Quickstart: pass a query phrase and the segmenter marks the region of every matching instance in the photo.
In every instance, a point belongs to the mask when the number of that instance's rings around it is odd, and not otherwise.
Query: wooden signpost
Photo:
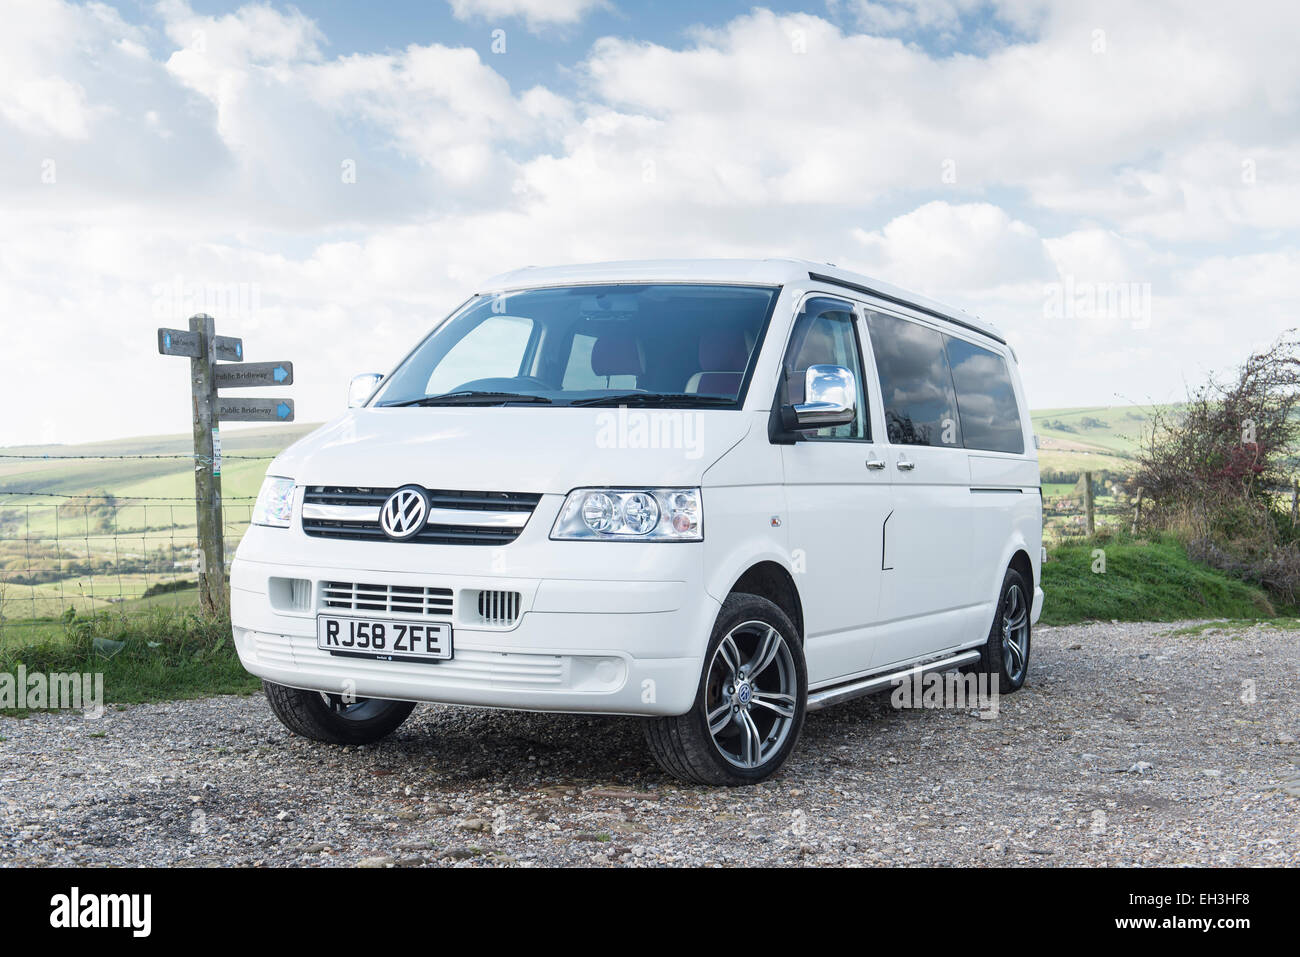
[[[293,399],[240,399],[218,395],[218,389],[292,385],[294,368],[291,362],[245,363],[242,339],[215,335],[215,319],[202,313],[189,318],[189,329],[158,329],[159,354],[190,358],[195,456],[196,513],[200,556],[200,599],[205,613],[225,613],[229,606],[225,574],[221,485],[221,449],[219,425],[222,420],[288,422],[295,420]]]
[[[1090,538],[1094,537],[1096,532],[1092,472],[1084,472],[1084,498],[1087,534]]]

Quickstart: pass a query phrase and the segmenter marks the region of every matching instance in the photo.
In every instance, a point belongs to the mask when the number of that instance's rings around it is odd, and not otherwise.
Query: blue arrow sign
[[[195,332],[177,329],[161,328],[158,331],[158,350],[160,354],[166,355],[199,358],[203,352],[201,337]]]
[[[292,362],[286,361],[278,362],[246,363],[217,363],[213,370],[215,382],[219,389],[271,386],[290,386],[294,379],[294,367]]]
[[[233,397],[219,396],[216,411],[218,419],[225,421],[238,421],[253,422],[258,421],[287,422],[294,421],[295,411],[293,400],[289,399],[252,398],[244,399]]]
[[[213,337],[213,354],[217,360],[238,362],[243,360],[244,353],[242,340],[236,337],[217,336]]]

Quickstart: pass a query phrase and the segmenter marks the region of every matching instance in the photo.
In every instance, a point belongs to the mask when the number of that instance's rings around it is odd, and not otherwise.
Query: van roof
[[[480,284],[479,293],[486,293],[540,286],[591,283],[646,282],[720,282],[783,285],[811,280],[833,283],[913,308],[983,334],[1000,342],[1006,342],[995,325],[961,310],[862,274],[829,264],[797,259],[683,259],[625,261],[541,267],[529,266],[500,274]]]

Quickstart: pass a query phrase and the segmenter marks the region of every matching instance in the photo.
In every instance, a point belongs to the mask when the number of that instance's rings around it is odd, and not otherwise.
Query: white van
[[[387,374],[357,377],[349,412],[291,447],[272,464],[231,571],[233,635],[244,667],[263,679],[272,709],[292,732],[332,743],[369,743],[397,729],[418,701],[540,711],[643,715],[649,747],[666,771],[690,783],[741,784],[762,780],[780,767],[796,744],[806,711],[891,686],[897,678],[956,667],[988,674],[1006,694],[1026,680],[1032,626],[1041,612],[1041,499],[1036,451],[1014,354],[993,326],[830,264],[770,260],[641,262],[524,269],[490,280]]]

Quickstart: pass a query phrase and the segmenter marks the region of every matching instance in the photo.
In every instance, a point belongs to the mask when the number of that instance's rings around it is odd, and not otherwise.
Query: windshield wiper
[[[577,400],[571,403],[572,406],[646,406],[650,405],[661,406],[734,405],[737,400],[733,397],[684,393],[665,393],[631,392]]]
[[[382,403],[382,407],[444,406],[484,404],[503,404],[511,402],[520,402],[546,404],[551,404],[553,400],[541,395],[508,392],[467,390],[422,397],[410,400]]]

